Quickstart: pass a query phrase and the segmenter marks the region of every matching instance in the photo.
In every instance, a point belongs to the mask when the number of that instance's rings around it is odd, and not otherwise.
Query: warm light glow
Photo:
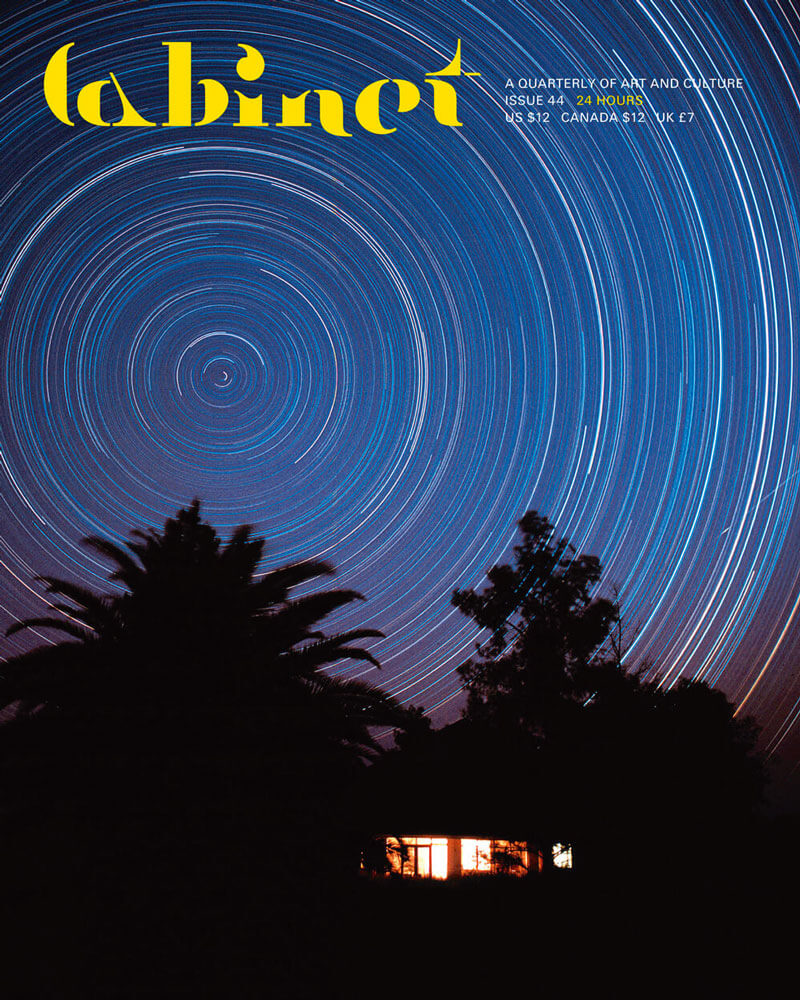
[[[526,843],[521,841],[495,840],[492,845],[493,870],[497,873],[521,876],[527,874],[529,862],[527,847]]]
[[[442,879],[446,879],[448,872],[448,857],[447,838],[425,837],[387,838],[387,856],[391,872],[405,876]]]
[[[436,839],[432,841],[431,852],[431,871],[432,877],[440,879],[446,879],[448,872],[448,848],[446,839]]]
[[[492,871],[491,856],[491,841],[463,838],[461,844],[461,867],[463,872],[488,872]]]
[[[573,865],[572,849],[571,845],[559,844],[553,845],[553,863],[554,867],[562,869],[571,869]]]
[[[500,874],[521,877],[530,872],[530,855],[527,842],[476,838],[420,836],[386,837],[387,868],[390,873],[405,877],[443,879],[460,874]],[[559,867],[571,867],[571,847],[557,844],[559,854],[554,847],[554,864]],[[541,871],[541,852],[534,852],[534,864]],[[460,873],[457,860],[460,852]]]

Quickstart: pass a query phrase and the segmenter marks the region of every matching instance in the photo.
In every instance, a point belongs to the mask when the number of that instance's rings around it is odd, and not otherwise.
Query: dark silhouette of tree
[[[613,859],[624,863],[624,873],[635,879],[645,872],[652,878],[702,874],[706,877],[726,876],[752,852],[765,784],[765,771],[757,750],[758,728],[751,718],[737,718],[734,706],[723,693],[699,681],[680,679],[672,686],[662,685],[659,678],[605,664],[593,669],[593,693],[572,727],[561,734],[551,749],[551,763],[560,780],[559,807],[570,819],[576,838],[582,840],[587,864],[599,871]]]
[[[455,591],[452,602],[490,634],[459,672],[469,697],[463,717],[488,760],[508,760],[506,790],[529,787],[536,798],[529,803],[529,830],[537,823],[553,841],[566,835],[578,846],[576,863],[619,873],[621,863],[632,873],[689,871],[727,864],[748,839],[766,779],[756,749],[758,730],[751,719],[739,719],[725,695],[701,682],[681,680],[669,687],[643,669],[631,671],[624,668],[624,632],[617,603],[591,595],[602,574],[597,558],[576,553],[565,539],[556,539],[552,525],[536,512],[528,512],[519,523],[523,540],[514,549],[514,564],[493,567],[484,590]]]
[[[5,704],[15,699],[28,709],[44,705],[49,712],[85,714],[98,711],[128,715],[211,716],[215,728],[225,716],[272,715],[263,739],[316,738],[349,748],[354,754],[371,756],[380,750],[369,730],[376,725],[403,726],[404,710],[388,695],[364,681],[337,679],[320,670],[343,659],[379,664],[359,643],[382,634],[374,629],[356,629],[325,635],[317,622],[362,596],[353,590],[341,589],[294,595],[295,590],[334,573],[329,563],[311,560],[278,568],[256,577],[265,542],[242,525],[225,545],[213,528],[202,520],[198,501],[166,521],[163,531],[135,532],[125,548],[93,536],[84,543],[114,565],[109,577],[121,590],[101,595],[59,578],[43,577],[58,615],[28,619],[9,629],[9,634],[25,628],[52,628],[72,640],[8,663],[2,685]]]
[[[243,526],[225,543],[203,519],[197,502],[167,520],[162,531],[135,532],[126,547],[92,537],[86,543],[111,563],[110,579],[118,588],[101,595],[54,578],[45,581],[53,600],[53,614],[21,623],[17,628],[50,627],[67,636],[64,642],[29,653],[3,665],[0,702],[17,704],[16,718],[0,727],[0,841],[20,899],[40,900],[56,914],[81,904],[84,920],[98,927],[106,910],[131,922],[131,935],[146,937],[151,948],[177,947],[180,952],[209,931],[203,922],[206,913],[230,944],[238,934],[271,933],[284,943],[326,892],[334,899],[342,875],[356,872],[363,832],[352,808],[352,788],[371,759],[382,754],[375,728],[403,729],[407,712],[390,695],[363,680],[330,675],[323,668],[349,661],[378,665],[363,643],[381,634],[373,629],[324,630],[322,620],[362,598],[352,589],[310,590],[334,571],[326,562],[306,561],[258,574],[264,543]],[[115,932],[113,948],[125,953],[124,931]],[[172,927],[183,928],[187,945],[172,940]]]
[[[452,603],[489,633],[489,637],[477,645],[477,655],[458,669],[468,695],[466,717],[476,720],[495,721],[498,725],[520,727],[532,734],[543,735],[551,726],[560,724],[562,712],[579,694],[578,678],[605,641],[618,618],[618,605],[604,598],[592,599],[591,592],[600,579],[600,564],[596,557],[577,554],[565,539],[556,539],[553,525],[536,511],[528,511],[518,523],[523,539],[514,549],[514,565],[497,565],[487,572],[488,584],[483,590],[455,590]]]

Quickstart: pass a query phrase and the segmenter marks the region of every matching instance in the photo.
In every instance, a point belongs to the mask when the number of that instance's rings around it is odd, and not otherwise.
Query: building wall
[[[500,874],[520,876],[542,869],[542,856],[539,850],[527,842],[488,838],[426,835],[409,835],[383,838],[387,873],[405,877],[447,879],[465,876]]]

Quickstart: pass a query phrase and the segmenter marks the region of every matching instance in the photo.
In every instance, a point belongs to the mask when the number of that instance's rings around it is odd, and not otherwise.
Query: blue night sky
[[[578,550],[598,554],[604,566],[603,593],[616,588],[635,638],[627,662],[652,664],[669,684],[682,675],[715,683],[764,726],[763,749],[793,765],[800,759],[800,543],[799,220],[800,24],[790,3],[657,1],[353,2],[229,3],[27,2],[1,20],[3,134],[0,344],[0,628],[46,610],[40,572],[107,589],[106,566],[79,544],[88,533],[124,540],[131,528],[157,526],[196,495],[222,534],[247,521],[268,539],[267,565],[324,555],[368,601],[347,614],[387,635],[372,647],[384,666],[376,681],[405,701],[426,706],[437,725],[456,718],[461,705],[456,667],[470,654],[476,631],[449,603],[453,588],[479,585],[488,567],[510,554],[517,520],[528,507],[546,514]],[[193,42],[195,119],[202,115],[201,77],[222,81],[232,104],[218,122],[200,127],[104,128],[81,121],[75,106],[80,87],[113,73],[140,115],[166,122],[169,41]],[[277,128],[282,96],[328,88],[342,95],[349,138],[324,132],[311,99],[308,128]],[[421,88],[420,106],[400,115],[394,85],[384,87],[386,136],[364,131],[352,110],[361,88],[382,77],[407,79]],[[460,37],[465,75],[455,80],[461,128],[437,123],[425,74],[449,64]],[[48,59],[69,41],[68,127],[49,111],[41,87]],[[236,127],[236,89],[263,100],[267,128]],[[267,67],[255,83],[236,77],[241,42],[261,51]],[[578,96],[641,95],[641,106],[578,107]],[[54,636],[22,634],[1,641],[4,658]],[[616,111],[618,122],[563,122],[562,113]],[[507,121],[508,100],[538,95],[542,105],[519,104],[522,122]],[[111,122],[122,114],[110,83],[101,108]],[[587,81],[585,86],[532,87],[548,78]],[[694,85],[741,78],[741,90]],[[676,78],[677,88],[650,88],[653,79]]]

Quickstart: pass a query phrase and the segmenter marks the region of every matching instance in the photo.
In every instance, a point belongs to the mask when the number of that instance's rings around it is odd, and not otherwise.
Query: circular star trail
[[[579,550],[596,553],[635,633],[628,660],[653,664],[667,685],[684,675],[717,684],[764,725],[765,748],[797,757],[800,689],[791,667],[800,648],[798,393],[798,22],[788,3],[724,4],[642,0],[633,4],[543,3],[25,4],[4,22],[2,301],[0,350],[1,626],[42,611],[45,597],[33,576],[46,572],[104,587],[106,568],[79,544],[87,533],[123,540],[131,528],[155,526],[196,495],[222,533],[246,521],[268,539],[268,564],[323,555],[368,599],[354,614],[387,635],[374,649],[384,665],[380,683],[405,701],[424,704],[439,722],[455,717],[460,703],[456,667],[471,650],[475,631],[449,604],[453,588],[479,585],[487,568],[510,554],[517,519],[530,507],[545,513]],[[168,41],[192,41],[197,120],[204,77],[263,100],[267,128],[234,127],[235,107],[215,124],[191,128],[101,128],[81,122],[74,110],[77,90],[112,73],[145,119],[166,121]],[[536,79],[585,80],[642,80],[642,121],[585,123],[561,119],[592,86],[537,88]],[[349,137],[330,135],[320,127],[277,128],[281,95],[323,88],[341,93]],[[410,79],[423,95],[413,112],[382,111],[391,135],[370,135],[355,121],[354,100],[364,86],[380,78]],[[425,76],[450,62],[460,37],[465,75],[456,80],[460,128],[438,124]],[[71,129],[52,116],[41,92],[49,56],[69,42]],[[264,54],[266,70],[255,83],[234,75],[243,42]],[[543,98],[509,122],[508,96]],[[33,641],[23,634],[5,641],[5,657]],[[652,79],[678,80],[677,87],[650,88]],[[741,89],[703,84],[741,78]],[[532,106],[550,118],[529,124]]]

